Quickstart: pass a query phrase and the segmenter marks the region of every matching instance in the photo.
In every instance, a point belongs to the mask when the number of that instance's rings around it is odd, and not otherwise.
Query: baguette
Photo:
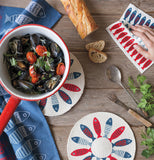
[[[92,62],[97,63],[102,63],[106,61],[107,59],[107,55],[103,52],[100,51],[93,48],[90,48],[89,53],[89,57]]]
[[[70,19],[76,28],[81,38],[83,39],[88,35],[93,32],[97,29],[98,29],[98,27],[95,22],[88,9],[84,1],[85,0],[61,0],[62,3]]]
[[[86,44],[86,46],[85,46],[88,51],[89,51],[90,48],[93,48],[98,50],[101,51],[104,49],[105,45],[105,41],[103,40],[99,40],[101,41],[98,41]]]

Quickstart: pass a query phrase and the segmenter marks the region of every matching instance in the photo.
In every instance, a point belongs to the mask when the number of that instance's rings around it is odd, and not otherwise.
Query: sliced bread
[[[100,51],[93,48],[90,48],[89,53],[89,57],[92,62],[97,63],[102,63],[106,61],[107,59],[107,55],[103,52]]]
[[[97,51],[102,51],[104,49],[105,45],[105,41],[104,40],[100,40],[100,41],[93,42],[88,44],[85,45],[87,46],[85,46],[88,51],[91,49],[89,48],[93,48],[99,50]]]

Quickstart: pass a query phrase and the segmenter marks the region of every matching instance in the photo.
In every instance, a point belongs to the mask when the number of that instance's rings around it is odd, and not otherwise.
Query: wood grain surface
[[[107,26],[116,21],[119,20],[122,14],[125,10],[129,3],[132,3],[142,10],[146,12],[154,18],[154,1],[152,0],[97,0],[85,0],[86,3],[90,11],[99,27],[99,29],[82,41],[81,39],[72,23],[69,19],[60,1],[61,0],[46,0],[50,4],[62,14],[62,18],[58,22],[52,29],[56,31],[63,38],[66,43],[68,47],[70,52],[76,56],[80,62],[84,70],[86,83],[85,88],[83,95],[78,103],[67,113],[61,116],[55,117],[46,117],[52,133],[55,139],[55,142],[62,160],[67,160],[67,140],[70,132],[74,124],[81,118],[86,115],[90,113],[99,112],[111,112],[116,114],[125,119],[132,128],[137,142],[137,149],[136,153],[135,160],[146,160],[141,154],[142,150],[146,148],[140,145],[142,139],[140,135],[146,129],[143,125],[129,114],[125,109],[117,105],[112,102],[107,98],[109,94],[114,93],[118,96],[117,97],[134,110],[139,111],[133,101],[123,89],[119,86],[109,81],[106,76],[105,72],[108,67],[113,64],[117,65],[120,69],[122,73],[122,80],[127,86],[128,82],[128,77],[132,76],[135,80],[139,72],[123,53],[111,38],[105,29]],[[108,59],[105,63],[99,64],[95,64],[90,61],[88,57],[88,53],[85,48],[85,44],[91,42],[103,39],[106,43],[104,51],[108,54]],[[31,0],[0,0],[0,6],[26,7]],[[147,81],[154,86],[154,65],[143,74],[147,77]],[[154,124],[154,117],[149,120]],[[154,159],[154,156],[148,159],[150,160]]]

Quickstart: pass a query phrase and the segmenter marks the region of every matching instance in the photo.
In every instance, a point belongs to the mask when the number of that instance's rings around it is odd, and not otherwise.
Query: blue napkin
[[[29,4],[25,9],[21,8],[11,7],[0,6],[0,38],[2,38],[2,36],[10,30],[20,25],[25,24],[40,24],[50,28],[51,27],[60,19],[61,15],[60,13],[51,6],[44,0],[32,0]]]
[[[60,160],[57,149],[48,125],[44,116],[41,111],[41,110],[36,102],[31,102],[22,100],[16,110],[0,138],[0,159],[7,160]],[[25,9],[12,7],[0,7],[0,25],[1,37],[9,30],[13,28],[22,24],[32,23],[39,24],[49,27],[51,27],[58,21],[61,16],[59,13],[46,2],[43,0],[32,0],[28,6]],[[1,113],[7,102],[10,96],[0,85],[0,113]]]

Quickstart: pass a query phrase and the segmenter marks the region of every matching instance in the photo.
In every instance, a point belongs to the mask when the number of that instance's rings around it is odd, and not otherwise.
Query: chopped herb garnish
[[[47,53],[47,57],[50,57],[51,54],[48,50]]]
[[[18,76],[21,76],[22,71],[18,71],[17,75],[18,73]]]
[[[53,77],[52,76],[51,72],[49,75],[49,78]]]
[[[15,58],[11,58],[10,60],[11,66],[16,66],[17,62],[16,62]]]
[[[54,59],[53,58],[49,58],[49,62],[50,64],[54,62]]]
[[[45,63],[45,69],[46,71],[50,71],[51,68],[49,62],[47,60]]]

